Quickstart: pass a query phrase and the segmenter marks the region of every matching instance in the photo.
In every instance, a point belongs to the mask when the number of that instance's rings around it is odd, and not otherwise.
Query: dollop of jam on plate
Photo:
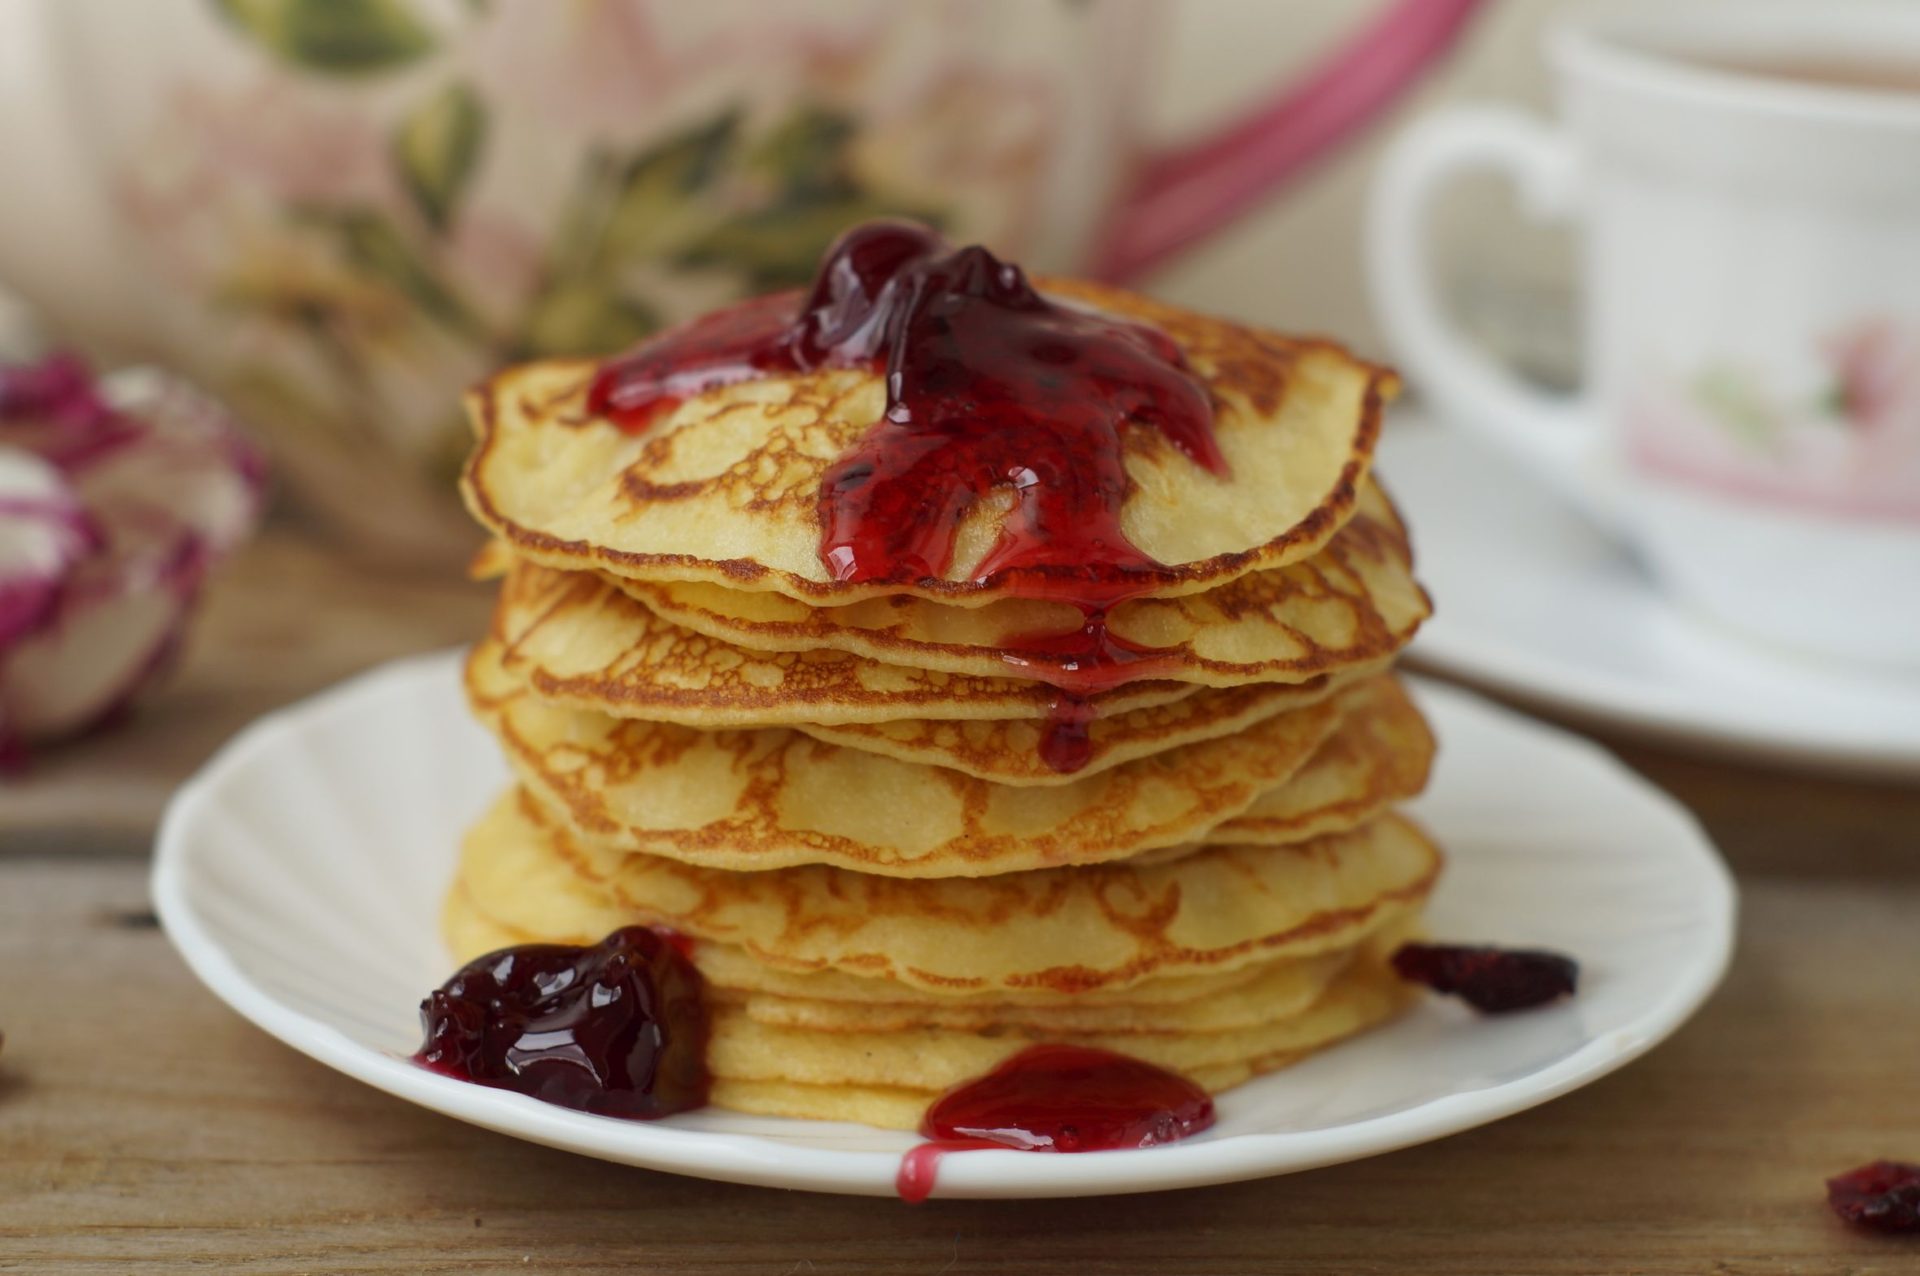
[[[1120,511],[1133,485],[1123,463],[1125,427],[1152,428],[1195,464],[1224,479],[1229,469],[1214,437],[1212,396],[1171,339],[1156,329],[1051,301],[1034,288],[1021,270],[978,245],[953,249],[925,226],[883,220],[849,230],[829,251],[809,292],[760,298],[678,328],[605,365],[589,390],[590,410],[636,432],[695,393],[767,375],[853,367],[883,371],[888,389],[883,419],[826,472],[818,499],[822,562],[837,581],[909,583],[946,577],[961,524],[973,505],[997,488],[1012,492],[1013,506],[973,578],[1017,596],[1069,604],[1084,618],[1076,629],[1013,638],[1002,656],[1061,689],[1041,755],[1058,770],[1076,771],[1090,759],[1088,696],[1154,674],[1153,651],[1108,630],[1110,609],[1151,589],[1159,564],[1132,544],[1121,529]]]
[[[993,1148],[1052,1153],[1071,1153],[1152,1147],[1176,1141],[1208,1129],[1216,1120],[1212,1100],[1203,1089],[1181,1076],[1132,1057],[1100,1049],[1062,1044],[1041,1044],[1019,1052],[988,1073],[952,1089],[929,1107],[920,1130],[927,1140],[904,1155],[896,1179],[897,1195],[910,1202],[924,1201],[934,1188],[939,1160],[952,1151]]]
[[[709,1025],[701,976],[686,955],[680,936],[640,926],[619,929],[592,947],[537,943],[499,950],[468,963],[420,1005],[425,1041],[413,1059],[434,1071],[484,1085],[513,1090],[559,1106],[615,1117],[650,1120],[706,1105],[709,1086],[706,1053]]]

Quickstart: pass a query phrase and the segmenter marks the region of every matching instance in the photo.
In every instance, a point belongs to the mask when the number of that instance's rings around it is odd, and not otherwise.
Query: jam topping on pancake
[[[1123,426],[1152,427],[1196,465],[1224,479],[1228,468],[1214,437],[1211,397],[1172,339],[1150,327],[1055,303],[1040,295],[1020,269],[977,245],[953,250],[924,226],[876,221],[847,232],[827,255],[811,290],[795,311],[793,296],[762,298],[686,326],[606,365],[589,391],[589,408],[636,431],[693,393],[773,373],[862,365],[885,369],[887,389],[885,415],[826,475],[820,489],[821,559],[835,579],[847,582],[903,582],[942,576],[951,565],[958,528],[975,503],[996,489],[1010,489],[1015,503],[975,579],[1004,578],[1012,595],[1068,603],[1082,612],[1083,624],[1065,632],[1020,636],[1004,654],[1014,667],[1033,663],[1023,652],[1051,655],[1049,678],[1063,689],[1042,754],[1061,771],[1078,770],[1088,758],[1086,696],[1153,674],[1153,650],[1109,632],[1105,616],[1114,605],[1148,591],[1158,563],[1129,542],[1119,516],[1132,485],[1124,464]]]

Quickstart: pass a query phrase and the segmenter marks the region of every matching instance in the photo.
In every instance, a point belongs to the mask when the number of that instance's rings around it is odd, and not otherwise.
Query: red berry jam
[[[636,431],[694,393],[768,373],[866,366],[886,373],[887,401],[882,420],[827,471],[819,497],[822,561],[838,581],[907,583],[943,577],[951,566],[958,528],[972,505],[997,487],[1013,491],[1015,504],[973,580],[997,583],[1012,595],[1070,603],[1086,618],[1078,629],[1014,640],[1004,657],[1015,666],[1050,658],[1036,674],[1064,691],[1044,756],[1066,771],[1086,764],[1084,696],[1153,674],[1152,651],[1108,632],[1109,609],[1150,589],[1160,564],[1135,547],[1121,530],[1120,510],[1133,485],[1123,465],[1123,426],[1153,428],[1194,463],[1223,478],[1228,468],[1214,437],[1212,397],[1171,339],[1154,329],[1048,301],[1012,266],[978,245],[953,250],[927,227],[883,220],[849,230],[830,250],[808,295],[764,297],[684,326],[605,365],[590,390],[590,409]]]
[[[902,1200],[924,1201],[933,1189],[939,1159],[949,1151],[998,1147],[1025,1151],[1069,1153],[1149,1147],[1176,1141],[1210,1128],[1215,1118],[1213,1103],[1205,1091],[1179,1075],[1122,1054],[1085,1047],[1044,1043],[1020,1052],[987,1074],[949,1091],[928,1108],[921,1131],[931,1141],[914,1147],[903,1158],[895,1185]]]
[[[709,1084],[706,1062],[708,1023],[701,976],[687,959],[678,938],[637,926],[620,929],[595,946],[529,945],[500,950],[471,961],[421,1004],[425,1041],[414,1060],[438,1072],[485,1085],[514,1090],[563,1107],[631,1119],[655,1119],[705,1105]]]
[[[1850,1224],[1878,1231],[1920,1233],[1920,1164],[1885,1161],[1877,1161],[1826,1181],[1829,1203],[1834,1212]]]
[[[1504,1013],[1536,1007],[1575,993],[1579,966],[1570,957],[1543,950],[1502,949],[1493,947],[1409,943],[1401,946],[1392,957],[1392,966],[1402,979],[1419,983],[1439,993],[1456,995],[1484,1013]]]

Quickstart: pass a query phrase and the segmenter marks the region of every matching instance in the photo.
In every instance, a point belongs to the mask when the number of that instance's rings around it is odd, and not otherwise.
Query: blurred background
[[[0,214],[0,282],[23,296],[51,337],[108,364],[153,360],[187,373],[227,398],[270,443],[283,489],[347,544],[375,548],[382,562],[451,563],[473,540],[449,488],[465,440],[457,390],[507,359],[612,350],[736,294],[799,283],[836,230],[877,211],[920,215],[1044,270],[1088,270],[1106,210],[1146,155],[1204,137],[1287,91],[1346,111],[1312,75],[1381,22],[1396,24],[1378,97],[1258,195],[1207,193],[1232,219],[1173,252],[1158,244],[1113,272],[1177,301],[1290,329],[1328,332],[1381,354],[1363,288],[1359,225],[1366,174],[1398,118],[1463,96],[1545,100],[1536,29],[1553,5],[1442,0],[1211,0],[1207,3],[1049,1],[655,5],[639,0],[148,0],[13,0],[0,16],[0,145],[15,179]],[[1564,375],[1569,347],[1563,241],[1522,226],[1508,199],[1467,182],[1440,219],[1441,256],[1466,323],[1532,367]]]
[[[1837,183],[1812,171],[1851,148],[1803,135],[1804,163],[1779,160],[1762,110],[1743,149],[1699,121],[1650,183],[1609,158],[1607,209],[1644,208],[1643,234],[1595,232],[1616,254],[1582,286],[1574,233],[1524,216],[1510,179],[1464,170],[1392,236],[1365,244],[1391,147],[1403,175],[1481,126],[1467,104],[1500,103],[1508,129],[1546,136],[1563,113],[1541,43],[1567,6],[1519,0],[702,0],[0,0],[0,554],[0,766],[42,743],[115,722],[186,653],[167,719],[93,746],[91,771],[59,753],[0,796],[0,826],[113,808],[138,828],[184,771],[247,716],[388,656],[465,639],[483,614],[460,571],[480,540],[454,492],[469,437],[460,392],[513,360],[610,353],[738,296],[804,284],[835,234],[873,215],[912,215],[1040,271],[1098,275],[1201,309],[1412,361],[1412,411],[1507,434],[1388,429],[1409,443],[1387,462],[1443,609],[1415,652],[1436,667],[1568,711],[1733,748],[1758,735],[1774,754],[1911,772],[1920,748],[1909,633],[1920,611],[1880,585],[1920,559],[1910,480],[1920,473],[1920,309],[1894,263],[1920,248],[1910,220],[1877,211],[1904,169],[1872,151]],[[1527,456],[1564,403],[1526,391],[1609,381],[1586,416],[1628,419],[1641,385],[1582,368],[1582,313],[1615,317],[1590,364],[1648,361],[1668,398],[1626,442],[1685,443],[1715,530],[1643,536]],[[1589,21],[1707,15],[1736,44],[1763,10],[1873,53],[1878,22],[1912,23],[1900,1],[1740,0],[1587,0]],[[1845,629],[1824,667],[1722,642],[1713,597],[1690,577],[1784,613],[1771,639],[1811,616]],[[1370,297],[1420,277],[1461,336],[1420,357],[1404,321],[1391,351]],[[1705,161],[1747,152],[1772,204],[1698,178]],[[1771,587],[1787,543],[1809,561],[1786,575],[1852,591],[1839,605]],[[1763,91],[1792,120],[1855,118],[1778,79]],[[1909,671],[1897,685],[1851,662],[1861,634]],[[1750,552],[1672,573],[1649,548]],[[1809,536],[1796,484],[1824,502],[1834,541]],[[1585,123],[1539,145],[1591,161]],[[1394,239],[1431,248],[1417,267],[1382,268]],[[1751,104],[1765,81],[1720,75],[1717,88]],[[1737,507],[1748,482],[1780,485],[1772,500]],[[1874,136],[1897,156],[1920,129]],[[230,586],[200,588],[230,554]]]
[[[1247,218],[1154,271],[1151,290],[1174,300],[1294,331],[1324,331],[1338,336],[1375,358],[1388,354],[1368,304],[1362,230],[1368,183],[1383,150],[1402,122],[1449,103],[1504,101],[1550,114],[1551,83],[1541,52],[1541,31],[1561,7],[1536,0],[1501,0],[1476,13],[1456,44],[1385,118]],[[1510,189],[1496,179],[1467,176],[1445,200],[1434,224],[1434,252],[1446,293],[1463,325],[1533,374],[1557,383],[1571,380],[1577,358],[1573,240],[1564,228],[1544,227],[1520,214]],[[1352,30],[1371,8],[1358,0],[1290,0],[1281,6],[1252,0],[1223,0],[1173,6],[1164,96],[1155,100],[1155,133],[1171,139],[1204,128],[1258,94],[1273,71],[1269,57],[1298,64]],[[1669,0],[1675,7],[1714,0]]]

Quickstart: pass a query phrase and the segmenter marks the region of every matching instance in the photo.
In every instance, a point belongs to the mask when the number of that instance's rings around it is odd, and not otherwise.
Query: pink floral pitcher
[[[273,439],[298,491],[368,543],[421,550],[463,535],[442,517],[465,436],[456,416],[459,390],[492,367],[521,357],[609,352],[736,295],[799,283],[835,232],[876,213],[908,214],[1037,266],[1130,279],[1220,227],[1287,183],[1379,114],[1448,48],[1481,0],[1391,0],[1317,66],[1217,133],[1163,154],[1140,153],[1136,113],[1163,16],[1151,0],[949,0],[943,3],[582,0],[18,0],[0,8],[0,148],[12,171],[0,213],[0,276],[79,341],[171,362],[224,392]],[[1284,7],[1274,6],[1273,42],[1285,47]]]

